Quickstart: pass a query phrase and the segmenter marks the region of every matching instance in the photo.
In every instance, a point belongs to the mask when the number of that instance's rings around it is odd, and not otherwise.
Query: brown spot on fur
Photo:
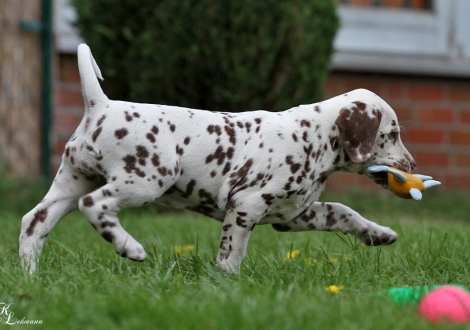
[[[111,227],[111,228],[116,226],[116,223],[108,221],[103,221],[101,224],[101,228]]]
[[[155,143],[156,141],[156,140],[153,134],[152,133],[148,133],[147,132],[146,137],[151,143]]]
[[[181,156],[184,154],[184,150],[177,145],[176,148],[176,153]]]
[[[141,158],[145,158],[149,157],[149,153],[145,146],[140,145],[136,147],[137,153],[137,157]]]
[[[130,122],[134,119],[133,118],[127,111],[123,112],[125,113],[125,117],[126,121]]]
[[[36,226],[38,222],[44,222],[46,219],[48,214],[48,210],[46,209],[39,209],[34,215],[33,219],[30,224],[26,232],[28,236],[32,236],[33,233]]]
[[[106,231],[104,231],[101,235],[107,242],[112,243],[114,239],[114,235],[110,232]]]
[[[222,173],[223,176],[227,174],[230,170],[231,169],[231,165],[230,162],[227,162],[225,165],[223,170]]]
[[[83,198],[83,205],[86,207],[92,207],[94,204],[93,198],[91,196],[87,196]]]
[[[246,223],[246,220],[242,219],[244,218],[238,217],[236,219],[236,224],[240,227],[245,228],[248,226],[244,223]]]
[[[231,186],[235,185],[239,180],[245,177],[253,164],[253,160],[252,159],[248,159],[245,163],[238,171],[231,174],[230,177],[231,178],[230,183]]]
[[[268,206],[272,204],[272,200],[276,199],[275,198],[272,194],[262,194],[261,196],[265,201],[265,202]]]
[[[158,155],[154,153],[151,159],[152,164],[156,167],[159,167],[160,166],[159,157]]]
[[[98,120],[97,125],[97,126],[101,126],[103,122],[106,117],[106,115],[104,115]]]
[[[245,125],[247,132],[248,134],[250,131],[250,129],[252,125],[250,122],[246,122]]]
[[[190,180],[190,181],[187,186],[186,189],[186,193],[188,196],[192,194],[193,191],[196,184],[196,181],[194,180]]]
[[[291,166],[290,167],[291,172],[294,174],[300,169],[301,165],[300,163],[295,163],[293,160],[293,156],[289,155],[287,156],[286,157],[286,163]]]
[[[224,129],[227,134],[229,136],[229,140],[234,146],[236,143],[236,134],[234,129],[229,126],[225,126]]]
[[[100,134],[102,130],[102,127],[101,126],[99,127],[93,132],[92,137],[92,141],[95,142],[96,142],[96,140]]]
[[[115,135],[117,139],[121,139],[127,135],[128,134],[128,130],[126,128],[122,128],[117,130],[114,132],[114,136]]]

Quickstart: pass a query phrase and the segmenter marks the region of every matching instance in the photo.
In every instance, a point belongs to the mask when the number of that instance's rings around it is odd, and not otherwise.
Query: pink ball
[[[439,287],[429,292],[419,303],[418,312],[422,317],[434,323],[442,322],[461,323],[466,323],[470,322],[470,294],[465,290],[455,286],[448,285]]]

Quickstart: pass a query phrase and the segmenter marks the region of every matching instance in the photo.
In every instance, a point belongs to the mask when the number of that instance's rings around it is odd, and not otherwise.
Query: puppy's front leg
[[[229,210],[226,215],[223,224],[222,232],[217,261],[217,266],[225,272],[231,274],[235,274],[239,273],[241,263],[245,255],[248,242],[250,235],[260,218],[259,216],[254,215],[234,210]]]
[[[338,230],[345,234],[351,233],[356,236],[367,245],[389,245],[396,241],[398,234],[388,227],[381,226],[362,217],[360,214],[348,207],[339,203],[334,203],[314,202],[307,211],[300,216],[286,223],[273,224],[274,229],[280,231],[299,231],[316,230],[329,231]]]

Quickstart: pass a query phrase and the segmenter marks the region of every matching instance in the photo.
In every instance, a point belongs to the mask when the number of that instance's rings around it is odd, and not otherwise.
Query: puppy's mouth
[[[382,186],[388,184],[388,174],[385,172],[379,172],[377,173],[367,173],[366,176],[367,176],[375,183]]]

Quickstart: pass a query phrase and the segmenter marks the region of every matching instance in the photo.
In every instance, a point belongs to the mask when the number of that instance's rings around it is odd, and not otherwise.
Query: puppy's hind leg
[[[77,172],[65,161],[61,165],[57,174],[48,192],[42,201],[34,208],[23,217],[19,242],[19,254],[22,267],[33,273],[36,269],[41,252],[47,237],[51,231],[64,216],[70,212],[78,208],[78,201],[81,196],[97,188],[102,183],[100,178],[88,178]]]
[[[116,252],[120,255],[135,261],[144,261],[146,257],[145,251],[141,244],[134,239],[121,225],[118,216],[118,212],[125,208],[141,206],[151,202],[162,195],[174,182],[176,178],[171,178],[167,176],[161,187],[155,182],[149,183],[146,179],[137,177],[133,178],[124,182],[118,180],[114,182],[108,183],[100,188],[82,197],[79,201],[79,208],[99,234],[106,240],[114,245]]]

